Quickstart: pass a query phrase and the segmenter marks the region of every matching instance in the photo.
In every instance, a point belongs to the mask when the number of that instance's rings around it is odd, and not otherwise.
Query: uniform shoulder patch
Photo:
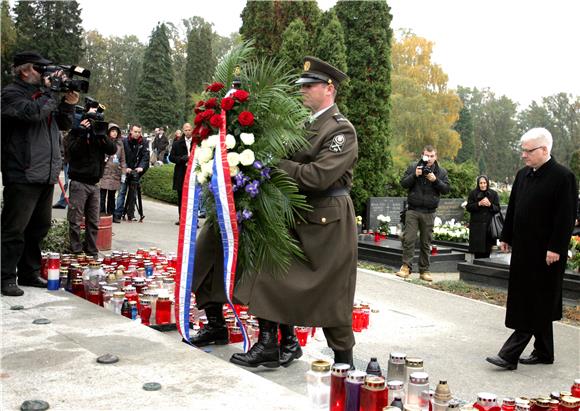
[[[330,144],[329,149],[331,151],[337,153],[342,152],[344,145],[346,140],[344,134],[338,134],[333,137],[333,138]]]
[[[342,114],[338,113],[337,113],[332,117],[339,123],[344,122],[348,122],[348,118],[347,120]]]

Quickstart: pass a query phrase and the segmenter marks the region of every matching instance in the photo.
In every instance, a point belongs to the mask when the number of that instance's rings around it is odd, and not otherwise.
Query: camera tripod
[[[142,222],[145,217],[143,213],[142,197],[140,184],[138,180],[132,179],[128,184],[127,194],[124,208],[122,217],[124,220],[129,212],[130,214],[128,220],[134,220],[134,216],[135,206],[137,207],[137,210],[140,216],[139,222]]]

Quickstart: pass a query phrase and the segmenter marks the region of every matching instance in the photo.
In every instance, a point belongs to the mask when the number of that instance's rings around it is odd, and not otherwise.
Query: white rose
[[[204,184],[207,180],[207,175],[204,173],[197,173],[197,180],[200,184]]]
[[[232,166],[234,167],[230,167],[230,176],[232,177],[236,176],[239,172],[240,171],[238,167],[236,166]]]
[[[213,164],[212,162],[208,162],[201,165],[201,172],[209,176],[211,176],[213,173]]]
[[[209,138],[207,139],[202,140],[200,145],[202,148],[206,148],[207,146],[207,148],[211,147],[209,145]]]
[[[252,133],[241,133],[240,136],[240,138],[245,145],[252,145],[255,141],[254,134]]]
[[[240,162],[240,155],[236,152],[229,152],[227,155],[227,160],[230,167],[232,167],[237,166]]]
[[[247,150],[242,151],[239,156],[240,163],[245,166],[249,166],[253,164],[255,160],[255,156],[253,151],[249,149],[245,149]]]
[[[201,164],[209,162],[213,157],[213,151],[211,148],[207,147],[202,147],[198,150],[200,151],[199,156],[199,161]]]
[[[219,135],[211,135],[205,140],[203,140],[207,142],[207,146],[212,148],[217,146],[216,145],[218,144],[219,140]]]
[[[227,134],[225,140],[226,148],[230,150],[234,148],[236,144],[236,140],[234,136],[230,134]]]

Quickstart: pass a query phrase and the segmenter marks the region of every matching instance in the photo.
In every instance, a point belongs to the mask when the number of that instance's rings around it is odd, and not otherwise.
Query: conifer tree
[[[282,40],[279,53],[280,58],[283,58],[287,62],[290,69],[297,71],[302,68],[302,62],[305,55],[310,54],[309,49],[308,34],[304,22],[298,18],[293,21],[290,24],[282,34]]]
[[[11,69],[16,45],[16,34],[14,22],[10,13],[10,7],[7,0],[2,0],[1,7],[1,18],[0,25],[2,42],[1,43],[1,85],[3,86],[9,83],[12,79]]]
[[[468,108],[463,107],[460,111],[458,120],[454,126],[454,128],[460,135],[462,145],[455,160],[459,163],[463,163],[469,161],[475,162],[475,145],[473,123],[471,114]]]
[[[187,50],[187,67],[185,75],[185,82],[188,95],[193,92],[200,93],[211,79],[216,67],[217,61],[213,54],[212,45],[212,40],[213,36],[211,23],[206,22],[202,18],[198,18],[197,23],[191,29],[188,35]]]
[[[177,93],[174,82],[174,75],[171,57],[171,52],[166,27],[163,23],[157,25],[152,34],[144,55],[142,72],[137,91],[136,113],[141,124],[148,129],[164,125],[174,126],[178,123],[177,108]]]
[[[348,118],[356,128],[359,146],[358,162],[354,175],[354,183],[352,193],[356,211],[362,214],[366,209],[368,197],[385,195],[387,176],[391,162],[389,151],[389,126],[391,85],[390,81],[391,61],[390,49],[392,36],[390,9],[385,1],[362,2],[338,1],[335,7],[336,14],[343,27],[347,56],[348,73],[350,77],[351,89],[347,104],[349,112]]]

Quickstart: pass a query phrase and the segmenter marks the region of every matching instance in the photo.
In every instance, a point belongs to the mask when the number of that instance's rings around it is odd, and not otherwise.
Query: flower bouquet
[[[390,216],[386,216],[381,214],[377,216],[377,219],[379,223],[377,230],[379,233],[383,233],[388,234],[390,233],[389,222],[390,224],[391,220]]]
[[[571,236],[568,253],[567,268],[573,271],[580,272],[580,236],[576,235],[577,236]]]
[[[469,228],[453,219],[444,223],[442,221],[439,217],[436,217],[434,224],[433,239],[437,240],[457,242],[468,242],[469,238]]]
[[[194,130],[193,135],[198,145],[195,151],[193,170],[203,189],[209,223],[217,227],[216,198],[215,187],[211,182],[214,171],[214,158],[220,139],[220,127],[225,126],[225,142],[239,237],[236,273],[246,276],[265,270],[274,275],[285,274],[293,258],[303,256],[299,245],[290,233],[297,212],[309,208],[303,195],[299,194],[296,184],[287,174],[275,167],[279,161],[307,145],[302,125],[309,114],[302,105],[291,73],[286,70],[283,64],[268,60],[250,59],[251,45],[245,43],[225,56],[216,68],[215,81],[206,88],[201,100],[195,104]],[[232,83],[237,84],[237,88],[226,87]]]

